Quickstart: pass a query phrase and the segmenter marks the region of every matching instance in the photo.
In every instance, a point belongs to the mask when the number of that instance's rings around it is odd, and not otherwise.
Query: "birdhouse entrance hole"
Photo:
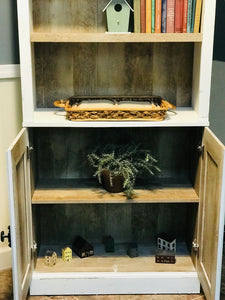
[[[115,11],[120,12],[122,9],[122,5],[120,4],[116,4],[114,7]]]

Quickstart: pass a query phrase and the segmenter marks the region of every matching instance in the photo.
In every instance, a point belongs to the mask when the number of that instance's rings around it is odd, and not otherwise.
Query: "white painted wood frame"
[[[33,44],[35,41],[35,36],[32,29],[32,0],[18,0],[18,15],[19,29],[20,51],[22,89],[23,105],[23,126],[34,127],[42,126],[55,127],[90,127],[94,126],[99,127],[117,127],[146,126],[150,127],[177,126],[209,126],[208,118],[209,110],[210,89],[214,32],[215,10],[216,0],[207,1],[203,0],[203,12],[201,28],[201,32],[197,40],[193,39],[194,47],[193,78],[192,99],[192,108],[188,108],[190,112],[187,114],[186,109],[179,108],[175,116],[169,117],[164,121],[158,122],[117,122],[112,122],[108,123],[104,122],[69,122],[64,118],[56,118],[55,109],[40,110],[36,110],[35,90],[34,61]],[[111,42],[125,42],[121,36],[118,41],[114,38]],[[159,33],[158,42],[164,42]],[[75,42],[84,41],[79,37]],[[176,37],[170,41],[168,42],[176,42]],[[96,40],[90,39],[90,43]],[[45,38],[43,42],[48,42]],[[101,43],[102,38],[99,38]],[[182,38],[178,40],[182,41]]]
[[[33,62],[33,48],[30,42],[30,33],[32,30],[32,0],[17,0],[18,22],[19,43],[20,59],[21,88],[22,92],[23,121],[32,122],[33,120],[33,115],[35,108],[35,80]]]
[[[30,293],[33,295],[58,295],[62,294],[66,295],[75,294],[153,294],[157,293],[162,294],[177,294],[182,293],[195,294],[200,292],[200,285],[196,272],[184,272],[140,273],[67,273],[42,273],[34,272],[32,278]]]
[[[203,1],[202,13],[201,30],[203,34],[203,38],[201,43],[195,43],[193,69],[192,97],[193,101],[193,107],[199,116],[199,120],[204,121],[208,121],[209,117],[210,92],[211,88],[211,78],[212,64],[213,54],[214,32],[215,14],[216,4],[216,0],[212,0],[208,1]]]

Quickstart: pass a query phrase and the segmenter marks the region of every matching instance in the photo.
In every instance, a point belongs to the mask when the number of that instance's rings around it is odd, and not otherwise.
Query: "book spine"
[[[146,31],[146,1],[144,0],[140,0],[140,10],[141,26],[141,33],[145,33]]]
[[[155,33],[155,0],[152,0],[151,5],[152,3],[152,14],[151,21],[152,25],[151,28],[152,33]]]
[[[196,0],[193,0],[192,3],[192,9],[191,24],[191,33],[193,33],[194,29],[195,14],[196,4]]]
[[[197,0],[196,5],[195,17],[194,28],[194,33],[199,33],[200,21],[201,14],[202,0]]]
[[[151,10],[152,12],[151,7],[151,1],[153,0],[146,0],[146,33],[151,33],[151,15],[152,13]]]
[[[188,7],[188,0],[184,0],[183,13],[183,22],[182,31],[183,33],[187,33],[187,23]]]
[[[167,28],[166,26],[167,30],[167,33],[174,33],[174,29],[175,7],[175,0],[167,0]]]
[[[162,0],[155,0],[155,33],[161,33],[161,14],[162,4]]]
[[[175,3],[175,33],[180,33],[182,32],[183,18],[183,0],[176,0]]]
[[[140,0],[134,0],[133,4],[134,10],[134,31],[135,33],[139,33],[141,32],[140,21]]]
[[[188,8],[187,23],[187,33],[191,33],[191,26],[192,12],[192,0],[188,0]]]
[[[167,11],[167,0],[162,0],[162,4],[161,19],[161,31],[162,33],[166,33],[166,25],[167,21],[166,23]]]

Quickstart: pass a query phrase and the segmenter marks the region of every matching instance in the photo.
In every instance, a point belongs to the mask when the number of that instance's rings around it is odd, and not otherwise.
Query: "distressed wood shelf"
[[[203,37],[202,33],[162,33],[158,34],[124,33],[84,33],[62,32],[32,32],[30,36],[30,41],[33,42],[80,42],[84,43],[101,42],[113,43],[120,42],[164,42],[202,42]]]
[[[38,257],[35,272],[42,272],[50,273],[55,272],[196,272],[195,268],[187,249],[185,243],[181,242],[177,244],[176,263],[174,264],[159,264],[155,263],[155,246],[146,244],[138,244],[138,250],[139,256],[131,259],[126,252],[126,244],[115,244],[115,252],[108,253],[104,251],[104,246],[101,244],[94,245],[95,255],[81,260],[78,256],[74,255],[72,261],[68,262],[64,262],[61,257],[61,248],[58,246],[51,246],[50,248],[57,252],[58,256],[57,262],[55,266],[50,268],[44,264],[44,257]],[[41,252],[44,256],[45,251],[50,247],[48,246],[41,246]]]
[[[74,187],[72,187],[72,181],[69,181],[69,186],[62,186],[60,183],[54,186],[54,184],[48,186],[38,185],[34,192],[32,199],[32,204],[66,204],[73,203],[77,204],[94,203],[102,204],[107,203],[199,203],[199,198],[195,191],[193,187],[169,187],[167,186],[158,188],[151,187],[148,189],[135,189],[136,195],[133,199],[127,200],[124,193],[115,193],[117,194],[110,193],[99,187],[97,187],[91,183],[89,187],[85,182],[85,186],[79,185],[74,180]]]

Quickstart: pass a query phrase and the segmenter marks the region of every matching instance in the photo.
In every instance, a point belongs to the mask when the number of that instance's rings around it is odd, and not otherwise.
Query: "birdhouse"
[[[51,250],[47,250],[45,254],[45,264],[49,266],[54,266],[56,263],[57,259],[57,255],[55,251]]]
[[[68,247],[66,247],[62,249],[62,258],[64,262],[68,262],[72,260],[72,249]]]
[[[107,22],[108,32],[128,32],[130,15],[130,11],[134,12],[132,8],[126,0],[111,0],[106,6],[103,10],[103,12],[106,11]]]
[[[165,233],[161,233],[157,238],[157,243],[158,249],[163,250],[167,250],[171,251],[176,252],[176,238],[170,235]]]

